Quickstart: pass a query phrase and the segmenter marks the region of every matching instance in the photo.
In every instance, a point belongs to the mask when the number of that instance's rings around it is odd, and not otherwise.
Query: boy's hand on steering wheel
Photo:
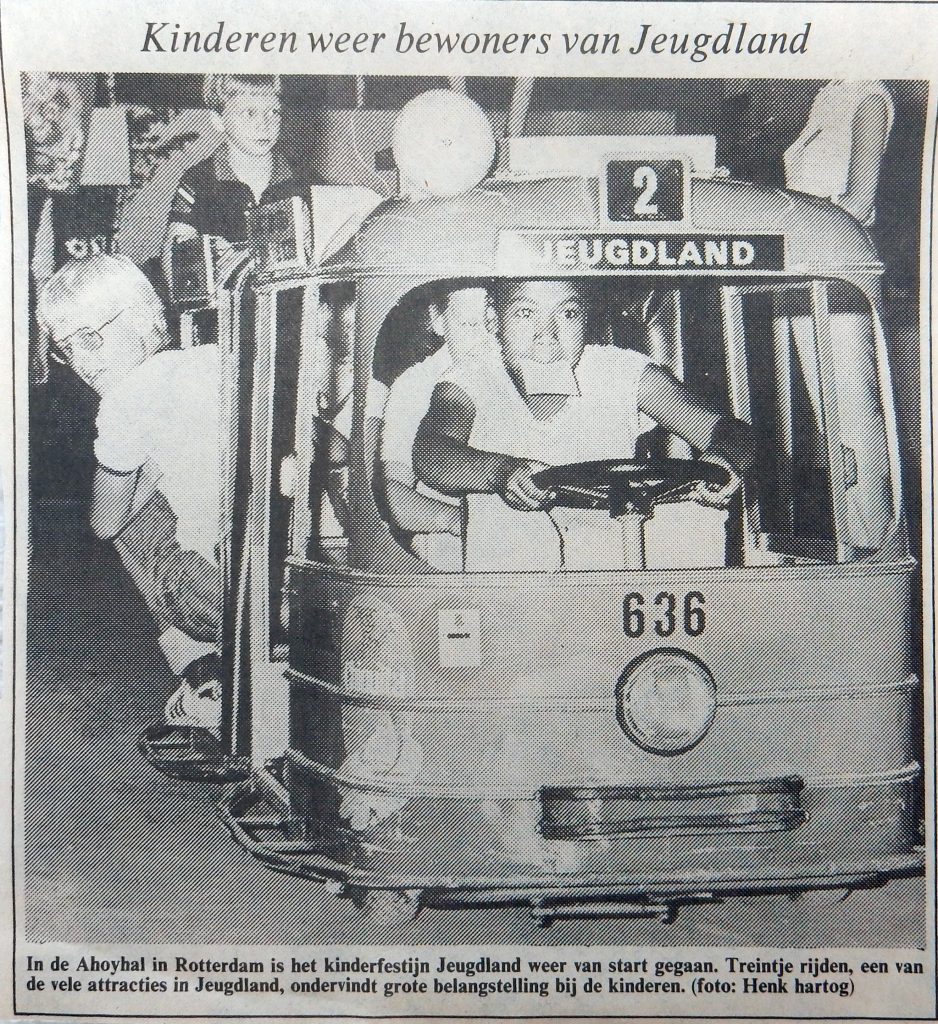
[[[504,474],[497,487],[497,493],[510,507],[524,511],[541,511],[546,509],[556,500],[553,491],[540,488],[534,483],[533,475],[546,468],[546,464],[534,461],[507,457]]]
[[[724,510],[741,487],[741,477],[729,461],[716,455],[706,453],[701,456],[701,460],[717,465],[725,469],[728,474],[728,480],[722,484],[709,483],[702,481],[697,483],[692,494],[693,500],[704,506]]]

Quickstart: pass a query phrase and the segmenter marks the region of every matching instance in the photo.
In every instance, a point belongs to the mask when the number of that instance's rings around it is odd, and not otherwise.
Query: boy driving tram
[[[717,488],[700,486],[694,498],[701,503],[724,507],[738,488],[740,476],[751,470],[756,450],[750,425],[719,414],[697,399],[681,381],[637,351],[595,343],[597,314],[587,289],[576,280],[511,280],[497,283],[488,306],[489,321],[500,342],[502,360],[454,367],[439,382],[413,448],[417,477],[446,494],[471,496],[466,568],[496,570],[573,568],[576,551],[611,545],[609,516],[564,518],[553,489],[538,482],[537,473],[547,467],[598,460],[634,458],[637,438],[656,423],[685,441],[704,458],[731,471],[729,481]]]

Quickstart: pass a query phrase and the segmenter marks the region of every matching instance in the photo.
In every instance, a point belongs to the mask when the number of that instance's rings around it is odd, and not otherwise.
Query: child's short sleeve
[[[144,429],[140,416],[140,411],[124,392],[118,393],[111,392],[102,397],[97,418],[97,436],[94,448],[96,460],[101,466],[119,473],[125,473],[137,470],[146,462],[148,457],[144,440]]]

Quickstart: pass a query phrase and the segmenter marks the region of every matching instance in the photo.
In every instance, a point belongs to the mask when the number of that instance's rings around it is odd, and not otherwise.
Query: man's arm
[[[124,472],[113,471],[99,464],[95,471],[89,519],[91,527],[96,536],[102,539],[110,539],[116,536],[129,521],[133,507],[133,501],[139,470]]]
[[[427,414],[418,429],[414,445],[414,466],[417,477],[443,493],[459,496],[475,493],[499,494],[511,507],[522,510],[541,510],[549,502],[551,495],[534,484],[532,474],[544,466],[535,462],[473,448],[468,443],[475,417],[475,407],[471,399],[455,384],[444,382],[436,385]]]
[[[888,139],[889,119],[887,104],[881,95],[867,97],[860,105],[853,119],[852,132],[852,141],[847,188],[843,194],[833,198],[835,202],[862,223],[867,223],[874,207],[882,157]]]

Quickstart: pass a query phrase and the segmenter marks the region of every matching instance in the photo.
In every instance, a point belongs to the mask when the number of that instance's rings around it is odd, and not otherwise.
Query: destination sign
[[[502,273],[535,273],[543,271],[604,272],[628,270],[662,270],[688,272],[726,270],[763,271],[779,271],[784,269],[784,237],[780,235],[722,235],[673,233],[632,235],[599,233],[567,234],[512,230],[502,232],[499,238],[498,265]]]

